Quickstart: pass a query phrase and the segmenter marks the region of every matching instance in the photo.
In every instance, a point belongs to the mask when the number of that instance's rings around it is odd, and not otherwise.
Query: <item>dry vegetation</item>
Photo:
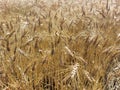
[[[0,90],[120,90],[120,2],[116,0],[116,2],[118,3],[110,2],[115,0],[84,0],[84,2],[80,0],[59,0],[48,4],[45,0],[37,0],[31,3],[26,5],[17,3],[18,4],[8,2],[8,0],[3,0],[5,1],[0,1],[0,7],[1,11],[0,18]]]

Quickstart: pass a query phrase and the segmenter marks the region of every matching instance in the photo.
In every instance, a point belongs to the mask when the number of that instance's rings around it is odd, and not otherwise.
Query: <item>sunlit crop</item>
[[[119,0],[0,0],[0,90],[120,90],[120,4]]]

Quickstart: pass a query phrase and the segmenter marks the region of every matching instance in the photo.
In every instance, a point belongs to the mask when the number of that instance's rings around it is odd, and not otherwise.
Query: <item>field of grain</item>
[[[26,0],[0,0],[0,90],[120,90],[120,0]]]

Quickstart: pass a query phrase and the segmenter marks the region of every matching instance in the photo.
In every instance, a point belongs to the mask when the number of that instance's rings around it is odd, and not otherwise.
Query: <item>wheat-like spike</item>
[[[19,48],[17,48],[17,51],[22,55],[28,58],[28,54],[24,52],[24,51]]]
[[[90,74],[88,71],[84,70],[83,71],[85,75],[88,79],[90,82],[94,82],[95,80]]]
[[[80,66],[79,63],[76,63],[76,64],[72,66],[71,77],[72,78],[74,78],[76,74],[78,71],[78,67]]]
[[[70,54],[73,58],[74,55],[72,51],[66,46],[65,47],[66,51],[67,49],[68,54]]]

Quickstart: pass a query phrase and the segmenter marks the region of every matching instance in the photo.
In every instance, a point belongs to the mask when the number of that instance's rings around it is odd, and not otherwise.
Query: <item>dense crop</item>
[[[67,0],[60,0],[52,2],[44,2],[47,0],[31,0],[28,2],[23,3],[24,1],[20,3],[6,0],[0,0],[0,34],[0,90],[119,90],[120,88],[120,4],[119,0],[116,0],[116,2],[112,2],[113,0],[83,0]]]

